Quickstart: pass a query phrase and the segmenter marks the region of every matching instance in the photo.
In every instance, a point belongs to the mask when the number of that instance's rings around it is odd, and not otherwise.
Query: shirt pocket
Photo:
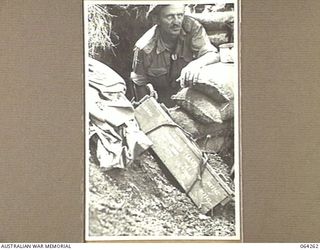
[[[158,68],[151,68],[153,67],[150,68],[147,70],[147,74],[152,77],[158,77],[163,76],[167,74],[168,74],[168,70],[167,69],[162,67]]]

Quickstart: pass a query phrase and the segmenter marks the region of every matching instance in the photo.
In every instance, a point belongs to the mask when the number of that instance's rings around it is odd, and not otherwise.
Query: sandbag
[[[196,141],[199,147],[202,151],[208,152],[212,152],[219,153],[221,150],[227,138],[223,136],[219,136],[215,137],[207,136],[209,137],[204,137]]]
[[[194,138],[201,136],[201,132],[198,125],[199,124],[201,124],[195,121],[197,120],[192,119],[189,115],[180,108],[178,107],[176,107],[168,109],[168,112],[173,121],[183,129],[187,132]]]
[[[176,94],[171,97],[175,102],[178,105],[189,114],[200,122],[205,124],[216,123],[222,123],[221,115],[219,109],[219,105],[213,101],[203,94],[191,88],[184,88]]]
[[[224,12],[220,12],[200,13],[191,13],[187,15],[190,16],[197,20],[203,25],[207,32],[210,31],[224,30],[228,30],[233,26],[234,20],[234,12],[232,11],[228,11]]]
[[[234,64],[217,63],[202,67],[197,83],[191,88],[193,88],[209,97],[209,98],[218,103],[228,102],[234,98],[235,74],[235,69]]]
[[[213,136],[203,137],[197,140],[196,142],[200,149],[205,152],[213,152],[218,154],[225,160],[227,160],[227,163],[232,165],[233,164],[234,156],[234,146],[233,131],[229,131],[229,133],[224,135],[218,136]]]
[[[232,119],[234,116],[234,100],[230,100],[230,101],[221,105],[219,109],[220,110],[221,118],[224,122],[225,121]]]
[[[194,119],[180,108],[179,107],[175,107],[175,108],[168,109],[168,112],[173,121],[190,134],[195,139],[206,136],[208,134],[212,136],[212,137],[223,136],[231,131],[233,131],[233,124],[232,120],[221,123],[203,124]]]
[[[210,39],[211,44],[218,48],[222,44],[228,43],[229,41],[229,35],[227,31],[216,31],[208,33],[209,41]]]
[[[224,43],[226,44],[221,44],[219,47],[220,57],[220,61],[224,63],[234,63],[234,62],[236,59],[236,54],[235,56],[236,51],[233,43]]]

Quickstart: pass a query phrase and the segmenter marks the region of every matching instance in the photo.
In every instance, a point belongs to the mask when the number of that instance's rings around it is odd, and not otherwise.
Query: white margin
[[[241,150],[240,137],[240,90],[239,92],[240,86],[240,79],[239,75],[240,66],[239,68],[240,63],[239,54],[240,56],[239,50],[240,52],[239,45],[239,30],[240,24],[239,11],[240,1],[234,0],[234,9],[235,15],[234,20],[234,48],[236,52],[235,69],[236,72],[234,81],[237,85],[234,90],[234,150],[234,158],[235,174],[234,178],[235,188],[235,224],[236,234],[241,240],[241,224],[242,220],[240,219],[241,213],[241,207],[242,201],[240,201],[240,182],[241,184],[240,175],[240,170],[241,166],[240,155]]]
[[[87,75],[88,69],[88,60],[87,60],[89,56],[88,40],[89,42],[88,35],[88,5],[89,5],[87,1],[83,1],[83,10],[84,40],[84,64],[85,64],[84,68],[85,72],[84,71],[85,81],[85,85],[84,89],[85,95],[84,101],[85,99],[85,123],[84,127],[85,131],[85,192],[84,190],[85,198],[85,212],[84,239],[85,243],[90,237],[88,234],[89,229],[89,203],[87,197],[89,197],[90,192],[89,191],[89,157],[90,153],[89,144],[89,123],[88,125],[89,120],[88,101],[87,102],[88,95],[87,97],[89,83],[88,80],[88,73]]]
[[[152,0],[148,1],[139,1],[129,0],[125,1],[121,0],[117,1],[118,0],[83,0],[84,28],[84,41],[85,85],[84,91],[85,95],[85,123],[84,127],[85,131],[85,210],[85,242],[123,241],[156,240],[191,240],[197,242],[198,240],[227,241],[235,241],[243,240],[243,226],[242,213],[243,207],[241,194],[242,190],[242,166],[241,127],[241,61],[240,40],[241,34],[239,30],[241,26],[241,0],[183,0],[185,1],[177,0],[168,1],[164,0],[156,1]],[[88,22],[87,15],[88,6],[94,4],[148,4],[159,3],[163,4],[182,3],[186,4],[191,3],[203,4],[208,3],[234,3],[235,20],[234,27],[234,48],[236,52],[235,68],[236,72],[234,81],[238,83],[234,93],[235,100],[234,103],[239,105],[234,107],[234,154],[235,176],[234,180],[235,184],[235,236],[163,236],[89,236],[89,206],[87,197],[89,197],[89,165],[89,145],[88,141],[89,137],[88,123],[89,119],[87,96],[88,81],[87,77],[88,67],[87,63],[88,53]]]

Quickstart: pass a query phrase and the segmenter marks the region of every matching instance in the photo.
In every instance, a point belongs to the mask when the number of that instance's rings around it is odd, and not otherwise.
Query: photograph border
[[[209,242],[230,241],[243,241],[242,194],[242,183],[241,176],[242,171],[241,136],[241,64],[241,53],[240,49],[241,37],[241,0],[216,0],[184,1],[180,0],[168,1],[141,1],[129,0],[125,1],[121,0],[114,0],[110,1],[106,0],[83,0],[84,30],[84,71],[85,86],[84,91],[85,123],[84,127],[85,133],[85,192],[85,217],[84,238],[85,242],[114,242],[132,241],[137,242],[146,241],[190,241],[194,242],[201,241]],[[134,5],[145,4],[147,5],[157,3],[162,4],[185,3],[209,4],[213,2],[218,3],[234,3],[235,8],[234,25],[234,47],[237,54],[236,59],[234,63],[236,72],[235,77],[235,82],[238,83],[236,88],[234,88],[234,102],[235,106],[234,111],[234,157],[235,175],[234,179],[235,189],[235,236],[89,236],[89,206],[87,197],[89,197],[89,165],[89,143],[88,126],[89,116],[87,96],[88,81],[87,77],[88,67],[87,63],[88,59],[88,22],[87,18],[88,14],[88,6],[94,4],[105,4],[109,5],[116,4],[130,4]]]

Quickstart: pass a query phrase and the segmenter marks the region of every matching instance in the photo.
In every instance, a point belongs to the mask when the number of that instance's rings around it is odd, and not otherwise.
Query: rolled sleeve
[[[201,24],[199,24],[194,28],[193,33],[193,34],[191,42],[191,48],[194,52],[195,59],[196,58],[198,58],[209,52],[213,52],[218,53],[218,52],[217,48],[212,45],[207,35],[205,30]]]

